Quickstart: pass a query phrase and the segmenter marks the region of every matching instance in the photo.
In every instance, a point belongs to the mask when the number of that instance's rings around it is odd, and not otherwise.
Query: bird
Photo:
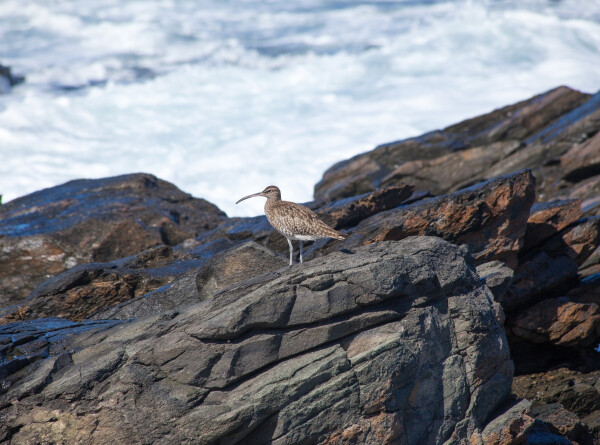
[[[263,197],[267,198],[264,209],[267,218],[272,227],[286,238],[288,242],[290,254],[290,267],[293,263],[293,249],[292,240],[298,240],[300,253],[299,259],[301,264],[303,261],[303,241],[312,241],[324,238],[332,238],[340,240],[345,239],[347,235],[332,228],[318,218],[316,214],[306,206],[296,203],[282,200],[280,189],[276,186],[272,185],[267,187],[261,192],[255,193],[244,197],[238,200],[236,204],[253,197]]]

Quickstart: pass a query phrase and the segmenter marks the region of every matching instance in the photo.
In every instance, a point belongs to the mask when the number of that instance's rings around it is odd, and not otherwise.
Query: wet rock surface
[[[2,379],[0,442],[103,443],[137,438],[138,443],[464,443],[475,444],[570,443],[586,445],[600,442],[600,396],[597,389],[600,355],[595,349],[600,341],[600,178],[597,136],[600,132],[600,95],[588,95],[563,87],[420,137],[387,144],[330,168],[316,187],[315,201],[307,203],[325,222],[348,235],[346,240],[321,240],[305,245],[305,264],[287,267],[288,242],[263,217],[229,218],[212,205],[150,175],[139,174],[91,181],[76,181],[24,197],[0,207],[0,371]],[[517,375],[508,398],[512,374],[508,345]]]
[[[204,200],[195,198],[172,185],[149,174],[133,174],[95,180],[76,180],[22,197],[0,206],[0,305],[5,306],[18,303],[29,294],[37,284],[78,264],[109,261],[131,255],[157,245],[175,245],[202,232],[213,228],[226,219],[226,215],[213,205]]]

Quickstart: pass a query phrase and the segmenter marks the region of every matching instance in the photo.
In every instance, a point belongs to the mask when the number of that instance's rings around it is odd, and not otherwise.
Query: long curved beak
[[[238,200],[236,203],[237,205],[240,202],[249,198],[260,196],[264,196],[262,192],[260,192],[258,193],[252,194],[244,197]]]

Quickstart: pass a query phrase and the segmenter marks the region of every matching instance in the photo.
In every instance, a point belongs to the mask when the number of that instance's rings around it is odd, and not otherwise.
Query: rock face
[[[134,174],[96,180],[77,180],[25,196],[0,206],[0,307],[19,303],[38,284],[50,277],[81,263],[109,261],[131,255],[156,245],[175,245],[204,231],[213,228],[226,219],[226,215],[213,205],[204,200],[194,198],[168,183],[148,174]]]
[[[0,437],[13,443],[49,442],[65,440],[98,443],[336,443],[340,442],[421,444],[456,443],[481,430],[494,410],[509,394],[513,367],[502,328],[497,324],[489,291],[480,281],[467,250],[429,236],[394,242],[373,243],[351,253],[338,253],[289,269],[250,292],[235,286],[214,296],[211,300],[159,316],[117,325],[98,332],[96,327],[71,336],[58,347],[49,349],[50,357],[22,365],[2,390]],[[0,331],[4,357],[15,357],[4,366],[8,369],[36,339],[15,341],[10,335],[21,323],[13,323]],[[39,332],[47,329],[41,320],[29,323]]]
[[[442,196],[378,214],[361,222],[344,244],[363,236],[356,244],[372,239],[399,239],[404,235],[425,234],[441,236],[450,241],[469,245],[480,263],[498,259],[514,270],[514,277],[509,289],[496,297],[507,313],[509,340],[520,348],[524,345],[528,363],[548,363],[544,357],[556,355],[558,365],[565,355],[561,350],[550,350],[546,347],[572,348],[575,358],[584,350],[590,352],[593,344],[600,342],[600,334],[593,320],[594,306],[600,304],[598,286],[582,281],[587,277],[591,278],[600,272],[599,234],[600,188],[600,93],[589,96],[563,86],[530,99],[419,137],[386,144],[331,167],[315,187],[315,198],[334,200],[359,192],[366,192],[400,183],[414,186],[417,193],[429,192]],[[535,178],[535,203],[528,218],[524,237],[517,233],[520,223],[505,231],[508,236],[489,235],[483,227],[470,235],[476,239],[464,239],[471,225],[480,221],[476,206],[449,213],[444,203],[466,191],[465,186],[512,172],[522,168],[530,168]],[[491,201],[504,212],[521,211],[517,204],[495,201],[491,195],[478,197],[483,214]],[[422,210],[428,201],[433,203],[432,212],[424,219]],[[528,365],[517,360],[517,368],[530,369]],[[497,241],[506,244],[498,250]],[[403,215],[395,220],[390,214]],[[563,331],[567,326],[572,338]],[[504,228],[499,218],[497,227]],[[536,360],[535,345],[539,345]]]

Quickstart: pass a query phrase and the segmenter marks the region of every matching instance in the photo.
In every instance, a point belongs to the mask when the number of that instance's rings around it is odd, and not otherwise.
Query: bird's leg
[[[299,247],[300,253],[299,260],[301,264],[303,261],[303,241],[299,241]]]
[[[288,238],[286,238],[288,242],[289,246],[290,254],[290,261],[289,265],[292,266],[293,250],[293,246],[291,240]]]

